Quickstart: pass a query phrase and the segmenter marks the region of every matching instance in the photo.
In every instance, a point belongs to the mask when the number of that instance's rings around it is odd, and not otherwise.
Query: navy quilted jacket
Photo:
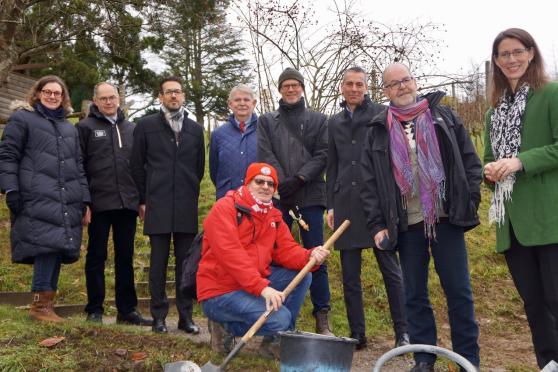
[[[60,253],[64,264],[78,261],[82,236],[82,220],[84,204],[90,202],[88,187],[82,165],[77,129],[67,120],[56,121],[47,119],[42,113],[29,107],[18,110],[9,117],[0,144],[0,188],[4,191],[18,191],[23,204],[21,212],[12,217],[11,233],[12,255],[12,262],[32,264],[36,255],[48,253]]]
[[[241,133],[233,115],[230,115],[228,121],[213,131],[211,136],[209,160],[210,172],[211,179],[216,189],[216,198],[218,199],[224,196],[227,191],[235,189],[243,185],[247,168],[251,163],[256,162],[257,152],[257,140],[256,129],[258,117],[253,113],[251,118],[244,133]]]

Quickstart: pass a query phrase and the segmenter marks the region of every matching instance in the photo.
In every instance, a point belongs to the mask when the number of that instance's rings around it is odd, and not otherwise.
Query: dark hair
[[[55,75],[48,75],[41,78],[37,81],[35,83],[30,90],[27,97],[27,101],[30,106],[34,107],[35,104],[40,101],[38,94],[43,90],[44,86],[50,83],[55,83],[59,84],[62,89],[62,98],[61,105],[66,113],[67,114],[73,112],[71,101],[66,84],[64,82],[61,78]]]
[[[160,83],[159,89],[160,93],[163,93],[163,85],[167,82],[171,81],[179,83],[182,88],[182,80],[180,77],[172,75],[172,76],[165,77]]]
[[[356,73],[360,73],[364,74],[365,79],[364,77],[365,82],[365,84],[368,78],[368,75],[364,69],[358,66],[355,66],[348,68],[344,71],[342,81],[343,83],[345,79],[347,74],[351,72]]]
[[[533,51],[533,59],[530,61],[526,71],[518,82],[518,87],[523,83],[527,83],[531,89],[541,89],[549,80],[545,72],[543,59],[539,49],[533,37],[525,30],[517,28],[510,28],[499,33],[494,40],[492,47],[491,68],[492,72],[490,82],[490,102],[493,107],[497,105],[501,97],[505,94],[506,90],[511,92],[511,87],[508,80],[499,67],[495,63],[498,53],[498,48],[501,42],[507,38],[515,39],[529,49]]]

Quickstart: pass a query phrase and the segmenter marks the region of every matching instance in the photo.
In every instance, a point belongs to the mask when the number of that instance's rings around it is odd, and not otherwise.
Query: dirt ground
[[[486,372],[527,371],[537,371],[529,330],[526,324],[520,331],[515,334],[505,337],[483,332],[485,320],[479,319],[481,330],[480,342],[481,356],[481,370]],[[368,348],[354,353],[351,372],[372,372],[376,360],[393,347],[394,340],[390,338],[368,338]],[[409,355],[394,358],[383,366],[382,372],[408,371],[414,365],[413,358]],[[194,336],[184,334],[186,333],[176,331],[176,320],[168,319],[169,331],[191,338],[197,342],[209,343],[209,336],[206,325],[207,321],[202,318],[194,320],[201,326],[201,334]],[[449,327],[449,323],[440,323],[438,330],[439,339],[438,346],[447,348],[451,347]],[[256,336],[245,348],[245,352],[256,352],[260,340]],[[454,371],[451,367],[447,367],[444,363],[437,363],[435,371]]]

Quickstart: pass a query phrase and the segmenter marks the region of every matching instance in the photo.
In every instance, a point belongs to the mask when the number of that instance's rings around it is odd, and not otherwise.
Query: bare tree
[[[377,100],[381,99],[381,72],[387,64],[397,61],[405,62],[416,70],[426,66],[432,66],[438,59],[440,42],[432,36],[439,30],[440,26],[429,22],[422,23],[416,21],[401,25],[390,26],[377,22],[364,19],[355,9],[354,3],[350,1],[334,2],[334,8],[330,10],[335,16],[335,20],[323,27],[323,22],[318,22],[316,13],[312,6],[300,0],[293,0],[289,2],[273,0],[253,0],[245,1],[235,0],[233,8],[242,27],[247,30],[254,58],[255,72],[259,86],[261,111],[269,111],[274,108],[277,94],[276,79],[282,69],[289,66],[295,67],[306,77],[306,97],[309,106],[316,110],[326,113],[331,113],[339,100],[339,83],[344,70],[351,66],[358,65],[366,69],[370,77],[369,85],[371,98]]]

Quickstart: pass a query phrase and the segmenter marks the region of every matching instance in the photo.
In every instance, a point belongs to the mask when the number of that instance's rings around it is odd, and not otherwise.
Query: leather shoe
[[[178,323],[178,329],[185,331],[183,332],[194,334],[194,335],[199,334],[200,330],[200,328],[194,323],[192,319],[188,319],[184,320],[180,319]]]
[[[163,334],[168,332],[165,321],[165,319],[160,319],[156,318],[153,320],[152,331],[154,332]]]
[[[402,346],[410,345],[410,339],[409,334],[405,332],[396,336],[395,343],[395,348]]]
[[[417,362],[414,367],[409,371],[412,372],[434,372],[434,364],[433,364],[426,362]]]
[[[98,323],[102,323],[102,319],[103,315],[102,313],[88,313],[86,320],[86,321],[91,322]]]
[[[118,312],[116,320],[116,324],[127,324],[145,326],[149,326],[153,324],[153,320],[145,318],[136,310],[134,310],[129,313],[125,314]]]
[[[351,335],[351,338],[355,339],[358,341],[354,348],[357,350],[361,350],[367,347],[367,340],[366,336],[361,334],[357,335],[353,335],[355,334]]]

